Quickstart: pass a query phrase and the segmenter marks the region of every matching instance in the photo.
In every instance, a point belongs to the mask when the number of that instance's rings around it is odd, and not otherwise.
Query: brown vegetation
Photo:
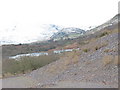
[[[118,59],[118,55],[114,56],[112,55],[105,55],[102,60],[104,65],[111,64],[119,65]]]
[[[17,61],[13,59],[14,60],[4,60],[2,64],[3,65],[2,69],[2,73],[3,77],[6,77],[18,74],[22,74],[20,73],[24,74],[33,70],[35,70],[52,62],[59,59],[59,56],[57,55],[50,55],[48,56],[31,57],[23,57],[19,59],[21,60]]]

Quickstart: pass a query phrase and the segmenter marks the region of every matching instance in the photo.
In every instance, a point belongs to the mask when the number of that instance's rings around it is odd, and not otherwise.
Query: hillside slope
[[[41,84],[36,87],[109,87],[115,88],[118,87],[118,47],[118,43],[117,32],[113,30],[112,33],[109,34],[102,37],[100,37],[96,39],[91,39],[88,44],[79,47],[82,49],[78,52],[75,52],[67,54],[60,60],[50,64],[51,65],[45,66],[45,67],[35,71],[30,74],[32,78],[33,78],[39,81],[40,83]],[[92,83],[97,83],[98,85],[99,86],[95,85],[91,86]],[[81,86],[80,83],[81,82],[85,83],[85,85]],[[78,85],[76,86],[77,85],[73,83],[77,83]],[[76,57],[77,53],[79,55]],[[91,83],[90,86],[89,85],[89,83]],[[37,77],[40,76],[41,78]],[[44,70],[44,74],[43,72]],[[70,84],[72,85],[69,85]]]
[[[86,37],[86,40],[85,38],[81,41],[79,42],[88,42],[83,44],[80,43],[78,47],[81,49],[79,51],[75,51],[68,53],[64,53],[64,54],[60,59],[41,68],[33,71],[31,73],[25,74],[21,76],[3,79],[3,87],[23,87],[46,88],[62,87],[65,88],[74,88],[72,87],[79,88],[117,88],[118,86],[118,41],[118,31],[117,27],[111,29],[107,28],[105,29],[100,32],[96,32],[93,36]],[[15,83],[17,82],[21,83],[19,84]],[[24,81],[23,79],[24,77]]]
[[[3,88],[15,88],[13,87],[22,88],[27,88],[25,87],[32,88],[81,88],[118,88],[118,69],[120,64],[118,61],[118,55],[119,57],[118,50],[118,46],[120,45],[118,41],[119,29],[119,22],[118,24],[116,20],[117,20],[116,16],[120,15],[116,15],[113,19],[109,20],[114,23],[111,25],[106,26],[106,23],[89,32],[85,35],[81,37],[71,40],[61,40],[58,42],[47,42],[47,47],[48,47],[55,45],[56,47],[49,50],[59,49],[62,48],[62,49],[69,48],[79,48],[79,50],[75,50],[71,52],[67,52],[63,53],[59,59],[51,63],[33,71],[29,73],[23,74],[19,76],[15,76],[7,78],[2,79],[2,82]],[[46,43],[42,43],[41,47],[46,47]],[[11,52],[8,45],[4,47],[8,47],[8,49],[4,49],[10,52]],[[16,47],[20,46],[22,48],[21,44],[14,47]],[[37,46],[41,45],[40,44],[39,42]],[[99,31],[98,28],[102,28]],[[37,50],[36,46],[34,50]],[[20,52],[18,52],[13,53],[16,54]],[[33,46],[35,45],[37,44],[33,44]],[[8,55],[8,54],[9,53],[5,54]],[[105,25],[106,27],[103,26]],[[90,33],[93,32],[95,33]]]

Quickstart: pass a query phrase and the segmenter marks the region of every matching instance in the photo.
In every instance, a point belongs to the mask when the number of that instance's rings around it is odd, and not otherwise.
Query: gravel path
[[[18,77],[16,78],[11,78],[13,79],[10,78],[4,79],[2,83],[3,84],[2,88],[37,88],[35,87],[40,88],[111,88],[111,86],[110,85],[106,85],[99,83],[101,84],[89,82],[83,82],[69,81],[62,81],[55,83],[45,84],[39,87],[40,86],[37,86],[39,83],[31,78],[27,77]]]
[[[2,80],[2,88],[26,88],[35,86],[38,82],[29,77],[23,76],[19,76],[21,77],[17,77],[7,78]]]
[[[81,82],[67,81],[62,81],[56,84],[52,84],[44,85],[43,88],[111,88],[111,86],[107,85],[94,83],[86,82]]]

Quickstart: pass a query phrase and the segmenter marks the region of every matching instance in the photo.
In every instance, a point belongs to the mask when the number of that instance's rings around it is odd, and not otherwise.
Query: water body
[[[75,49],[70,49],[58,50],[53,51],[54,54],[59,54],[65,52],[70,52],[75,50],[79,50],[79,48]]]
[[[14,56],[9,57],[9,59],[18,59],[25,56],[32,56],[30,57],[35,56],[50,55],[48,54],[50,53],[42,52],[40,53],[31,53],[25,54],[21,54]],[[79,50],[79,48],[75,49],[68,49],[58,50],[54,50],[53,52],[54,54],[58,54],[66,52],[72,52],[74,50]]]
[[[72,49],[66,49],[64,50],[56,50],[52,52],[55,54],[59,54],[65,52],[70,52],[74,50]]]
[[[8,58],[11,59],[17,59],[21,57],[28,56],[39,56],[44,55],[48,55],[48,53],[30,53],[26,54],[21,54],[14,56]]]

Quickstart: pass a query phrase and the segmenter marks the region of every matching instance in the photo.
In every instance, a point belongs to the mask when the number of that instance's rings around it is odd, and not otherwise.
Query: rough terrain
[[[3,79],[3,88],[9,88],[7,87],[18,88],[29,88],[27,87],[36,88],[117,88],[118,86],[118,61],[117,63],[118,57],[118,34],[116,31],[111,33],[95,39],[91,39],[90,38],[89,43],[80,46],[80,50],[78,52],[74,52],[78,54],[77,58],[69,56],[72,54],[66,54],[65,52],[65,56],[61,58],[61,59],[47,65],[39,69],[35,70],[30,73],[25,74],[21,76],[11,77]]]

